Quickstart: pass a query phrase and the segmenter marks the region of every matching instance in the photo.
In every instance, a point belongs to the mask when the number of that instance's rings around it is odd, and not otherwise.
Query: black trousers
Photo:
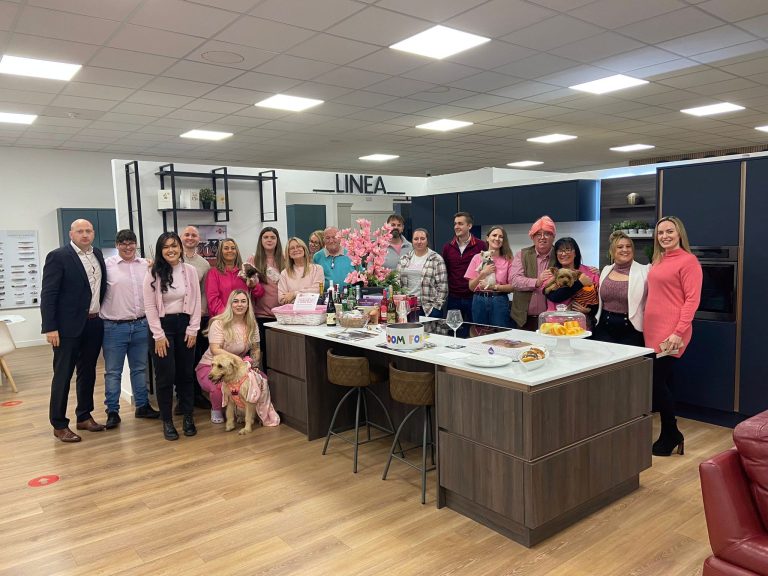
[[[103,340],[103,321],[99,317],[88,319],[82,334],[77,337],[61,337],[59,346],[53,349],[53,373],[49,409],[49,421],[56,430],[69,426],[69,420],[66,415],[70,385],[73,374],[77,369],[76,386],[77,404],[75,413],[78,422],[88,420],[94,408],[93,396],[96,377],[96,366]]]
[[[267,323],[276,321],[276,318],[256,318],[257,323],[259,332],[260,340],[261,364],[264,371],[266,372],[267,367],[266,344],[266,331],[265,324]]]
[[[209,341],[207,337],[203,335],[203,331],[207,329],[210,318],[209,316],[201,316],[200,328],[198,331],[195,349],[194,366],[196,367],[202,357],[209,346]],[[199,384],[195,378],[193,381],[193,397],[196,398],[205,397]]]
[[[653,374],[653,394],[652,399],[653,411],[659,411],[662,426],[669,425],[674,425],[675,417],[675,400],[672,392],[673,376],[675,365],[677,358],[670,356],[654,359]]]
[[[603,310],[599,322],[595,327],[593,331],[592,339],[605,342],[635,346],[644,346],[644,338],[642,332],[637,331],[628,319],[628,315],[611,312]]]
[[[174,386],[177,394],[180,408],[184,415],[192,415],[193,411],[194,391],[194,371],[195,347],[189,348],[185,342],[186,330],[189,324],[189,314],[169,314],[161,319],[161,324],[169,343],[165,357],[161,358],[156,354],[154,347],[154,338],[150,335],[150,346],[153,364],[155,368],[156,390],[156,395],[162,419],[166,421],[172,420],[172,410]]]

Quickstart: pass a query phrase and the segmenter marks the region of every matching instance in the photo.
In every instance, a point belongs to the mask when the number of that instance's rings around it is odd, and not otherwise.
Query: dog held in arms
[[[236,355],[226,352],[213,356],[211,367],[210,378],[213,382],[220,383],[222,390],[222,406],[226,408],[226,431],[232,431],[235,427],[237,409],[245,412],[245,427],[239,431],[240,435],[251,433],[256,414],[264,426],[279,426],[280,419],[271,402],[267,379],[265,375],[257,369],[252,367],[248,359],[243,359]]]
[[[578,270],[573,270],[565,268],[559,268],[553,267],[548,269],[553,275],[553,280],[544,289],[545,294],[559,288],[567,287],[571,288],[583,273]],[[591,286],[589,290],[585,287],[580,290],[573,296],[573,300],[584,306],[596,306],[598,303],[598,296],[596,290]]]

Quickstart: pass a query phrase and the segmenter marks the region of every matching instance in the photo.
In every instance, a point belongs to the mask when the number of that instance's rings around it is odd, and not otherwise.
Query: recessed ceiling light
[[[359,157],[360,160],[375,161],[384,161],[391,160],[399,158],[399,155],[381,154],[372,154],[365,156]]]
[[[507,166],[519,168],[529,167],[543,164],[543,161],[537,161],[527,160],[525,161],[520,161],[506,164]]]
[[[446,119],[442,119],[416,126],[416,128],[440,131],[448,131],[467,126],[472,125],[472,122],[461,121]]]
[[[32,124],[37,117],[37,115],[12,113],[0,112],[0,122],[8,123],[23,124]]]
[[[325,101],[321,100],[278,94],[254,104],[255,106],[292,111],[302,111],[323,103]]]
[[[680,110],[680,112],[696,116],[704,116],[735,111],[744,110],[743,106],[738,105],[726,102],[721,103],[698,107]]]
[[[619,74],[588,82],[572,86],[570,86],[571,89],[596,94],[602,94],[649,83],[648,81]]]
[[[232,133],[224,132],[201,130],[191,130],[179,136],[183,138],[188,138],[208,140],[218,141],[232,136]]]
[[[530,142],[543,143],[554,143],[569,140],[576,139],[577,136],[563,134],[559,134],[555,133],[538,137],[529,138],[526,140]]]
[[[630,152],[649,149],[656,148],[652,145],[640,144],[632,144],[630,145],[621,146],[615,147],[611,147],[610,150],[620,152]]]
[[[755,127],[755,129],[760,131],[767,132],[768,132],[768,125],[764,126]]]
[[[82,65],[34,59],[7,55],[3,55],[0,61],[0,73],[49,79],[69,81],[80,69]]]
[[[438,59],[442,59],[490,41],[488,38],[438,25],[395,44],[391,45],[390,48]]]

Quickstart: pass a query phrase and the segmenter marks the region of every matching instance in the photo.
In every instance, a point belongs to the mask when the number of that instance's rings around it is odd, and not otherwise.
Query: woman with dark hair
[[[182,243],[176,232],[165,232],[158,238],[155,251],[156,257],[144,280],[143,291],[146,316],[154,343],[151,349],[156,378],[156,394],[162,420],[164,437],[168,440],[177,440],[179,436],[172,419],[173,390],[175,385],[183,418],[183,431],[186,436],[194,436],[197,432],[193,419],[194,369],[196,335],[200,324],[201,296],[197,273],[194,267],[182,261]]]
[[[214,266],[210,269],[207,275],[205,288],[209,311],[211,317],[221,314],[226,307],[226,303],[231,292],[236,289],[248,291],[255,302],[264,295],[265,290],[257,277],[250,278],[247,283],[239,276],[242,265],[242,258],[236,242],[231,238],[226,238],[220,242]]]
[[[413,250],[401,256],[397,270],[401,285],[407,294],[417,295],[424,316],[442,318],[443,314],[442,310],[448,294],[447,272],[444,260],[439,254],[429,248],[429,235],[427,230],[423,228],[414,229],[412,240]]]
[[[583,264],[580,249],[576,241],[570,237],[564,237],[556,241],[553,248],[557,261],[555,268],[560,269],[564,268],[580,272],[577,278],[570,287],[566,286],[547,291],[548,284],[545,288],[545,295],[548,301],[548,310],[556,310],[558,304],[568,305],[571,309],[584,313],[590,326],[594,324],[594,317],[598,308],[597,290],[599,283],[599,276],[596,270]],[[556,281],[556,275],[550,283]]]
[[[593,339],[627,345],[644,346],[643,327],[643,317],[647,294],[647,286],[648,266],[640,264],[634,260],[634,242],[622,230],[611,233],[609,240],[609,252],[612,263],[602,270],[599,285],[599,306],[596,318],[596,325],[593,331]]]
[[[279,306],[278,297],[278,285],[280,274],[284,267],[283,258],[283,251],[278,230],[273,227],[264,227],[260,232],[255,252],[247,261],[257,269],[261,285],[265,288],[263,296],[255,301],[253,310],[259,329],[262,362],[266,369],[266,346],[265,323],[276,321],[272,309]]]
[[[278,300],[281,305],[294,302],[297,294],[303,292],[320,292],[320,283],[324,283],[324,272],[321,266],[313,263],[309,256],[308,246],[299,238],[293,237],[288,239],[285,257],[286,267],[281,273],[278,285]]]
[[[670,456],[675,449],[682,455],[684,451],[684,436],[677,428],[674,399],[671,389],[673,372],[676,359],[681,357],[692,337],[692,321],[700,300],[702,281],[702,270],[697,258],[691,254],[686,232],[682,221],[678,218],[672,216],[662,218],[658,221],[655,230],[652,264],[648,277],[648,294],[644,316],[644,333],[645,345],[663,356],[654,359],[653,390],[653,407],[660,412],[661,427],[660,436],[653,445],[652,454],[658,456]]]
[[[518,328],[510,316],[510,303],[508,295],[513,291],[511,280],[513,253],[509,245],[506,232],[501,226],[492,226],[487,234],[488,250],[474,255],[466,271],[464,277],[469,280],[469,288],[473,291],[472,310],[472,319],[473,323],[512,328]]]

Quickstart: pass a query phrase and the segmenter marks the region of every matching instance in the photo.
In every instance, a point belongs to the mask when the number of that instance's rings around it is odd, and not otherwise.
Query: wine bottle
[[[380,303],[380,314],[379,321],[382,325],[387,323],[388,304],[387,291],[386,287],[383,292],[382,299]]]
[[[387,316],[387,324],[397,324],[397,312],[394,299],[394,295],[391,291],[390,296],[388,301]]]
[[[332,291],[329,291],[327,307],[326,308],[326,327],[335,327],[337,323],[336,320],[336,311],[335,304]]]

